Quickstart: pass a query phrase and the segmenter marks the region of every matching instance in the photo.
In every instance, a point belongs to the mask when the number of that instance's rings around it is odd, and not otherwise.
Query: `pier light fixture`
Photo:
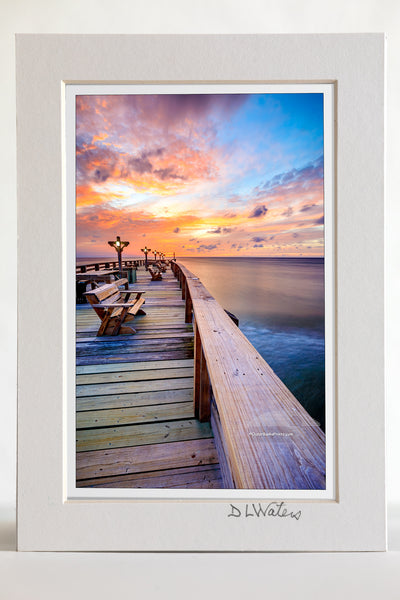
[[[141,251],[142,252],[145,254],[145,266],[146,272],[148,269],[148,256],[147,256],[150,251],[151,253],[151,249],[148,249],[146,245]]]
[[[108,241],[108,244],[113,247],[116,251],[118,255],[119,271],[122,272],[122,260],[121,256],[123,249],[129,245],[129,241],[121,241],[120,236],[117,236],[115,241]]]

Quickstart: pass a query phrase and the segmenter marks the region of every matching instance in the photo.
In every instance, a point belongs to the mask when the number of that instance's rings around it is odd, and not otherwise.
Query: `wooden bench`
[[[123,285],[124,285],[125,290],[129,290],[129,280],[126,278],[119,278],[121,279],[116,278],[113,283],[117,286],[119,287]],[[102,282],[104,286],[103,282],[92,281],[91,283],[92,285],[92,289],[95,289],[99,287]]]
[[[150,267],[148,267],[148,270],[151,276],[152,281],[155,281],[162,280],[162,275],[160,271],[152,271],[154,270]]]
[[[146,301],[142,297],[143,291],[120,291],[117,286],[121,280],[114,283],[101,286],[84,294],[102,322],[96,336],[108,335],[129,334],[136,334],[136,330],[131,327],[123,326],[123,323],[132,321],[137,314],[147,314],[140,308]],[[128,299],[134,294],[135,299],[131,301]]]
[[[157,263],[155,264],[157,265],[155,265],[160,272],[166,272],[167,269],[165,265],[159,262]]]
[[[119,286],[124,285],[125,289],[128,290],[129,288],[129,281],[127,277],[125,277],[117,278],[116,276],[115,281],[115,285]],[[123,273],[123,275],[127,275],[127,273]]]

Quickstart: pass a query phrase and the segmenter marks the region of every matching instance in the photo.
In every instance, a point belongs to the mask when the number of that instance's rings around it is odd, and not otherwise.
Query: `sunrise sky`
[[[267,94],[119,95],[76,96],[76,179],[77,257],[90,257],[110,255],[109,241],[119,235],[131,243],[123,256],[139,256],[144,246],[178,256],[323,256],[323,94]]]

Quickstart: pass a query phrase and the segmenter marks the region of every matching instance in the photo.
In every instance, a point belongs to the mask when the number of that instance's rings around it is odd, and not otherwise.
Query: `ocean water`
[[[325,429],[325,351],[324,328],[324,260],[317,258],[235,258],[178,258],[183,264],[197,276],[221,305],[238,317],[240,328],[263,357],[314,419]]]

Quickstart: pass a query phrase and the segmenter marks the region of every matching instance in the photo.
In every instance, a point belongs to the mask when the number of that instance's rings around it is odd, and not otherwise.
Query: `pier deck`
[[[182,299],[179,284],[170,270],[163,274],[162,281],[151,281],[150,275],[141,267],[137,272],[137,282],[129,288],[145,290],[145,315],[138,316],[132,324],[138,332],[134,335],[95,337],[100,321],[90,305],[78,305],[76,315],[77,347],[76,351],[77,371],[76,401],[77,405],[77,487],[146,488],[221,488],[222,483],[216,448],[210,423],[197,420],[194,415],[193,394],[194,361],[193,352],[193,325],[185,323],[185,303]]]

